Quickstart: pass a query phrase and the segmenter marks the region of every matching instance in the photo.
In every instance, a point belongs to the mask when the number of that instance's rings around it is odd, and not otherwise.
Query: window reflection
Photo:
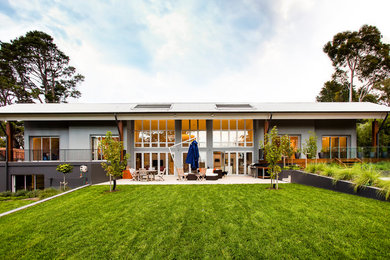
[[[135,120],[134,129],[134,137],[135,147],[165,147],[174,145],[175,139],[175,125],[174,120]]]
[[[213,120],[213,147],[249,147],[253,146],[253,120],[235,119],[228,120]]]

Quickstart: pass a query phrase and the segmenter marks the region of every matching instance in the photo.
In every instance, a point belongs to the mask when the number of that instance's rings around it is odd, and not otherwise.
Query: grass
[[[16,208],[21,207],[28,204],[35,202],[31,200],[0,200],[0,213],[2,213]]]
[[[280,190],[268,190],[266,185],[141,185],[118,186],[119,192],[109,193],[107,186],[94,186],[85,188],[19,212],[0,218],[0,258],[5,259],[61,259],[130,258],[134,259],[153,258],[183,259],[194,258],[239,258],[243,259],[326,258],[390,258],[390,240],[388,236],[390,232],[390,203],[296,184],[282,184]]]
[[[381,180],[380,177],[384,175],[382,173],[383,169],[383,165],[376,166],[375,164],[356,164],[351,167],[344,167],[337,164],[328,164],[321,163],[317,164],[308,164],[304,171],[308,172],[313,173],[325,176],[332,177],[334,184],[341,180],[345,180],[350,181],[354,183],[354,187],[355,193],[359,188],[363,189],[368,186],[373,186],[377,187],[381,189],[378,193],[386,199],[390,199],[390,181]]]
[[[46,188],[48,189],[40,190],[36,190],[30,191],[24,190],[20,190],[16,192],[7,191],[3,192],[0,193],[0,213],[1,213],[23,206],[29,204],[38,200],[50,197],[60,193],[61,191],[58,190],[53,188]],[[34,198],[34,200],[25,200],[29,198]]]

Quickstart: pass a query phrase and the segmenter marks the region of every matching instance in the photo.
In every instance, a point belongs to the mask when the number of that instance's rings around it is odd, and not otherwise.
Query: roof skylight
[[[132,109],[170,109],[172,105],[172,104],[138,104]]]
[[[216,104],[216,108],[219,109],[224,110],[224,109],[228,110],[245,109],[252,109],[253,107],[249,104],[239,104],[233,103],[235,104]]]

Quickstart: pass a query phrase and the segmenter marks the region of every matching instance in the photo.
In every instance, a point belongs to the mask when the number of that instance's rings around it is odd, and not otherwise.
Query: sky
[[[390,22],[388,14],[390,0],[254,0],[192,0],[172,1],[168,0],[96,1],[77,0],[57,1],[14,1],[0,0],[0,41],[7,42],[32,30],[39,30],[50,34],[59,48],[70,57],[70,63],[86,78],[79,88],[82,93],[81,98],[70,102],[88,103],[191,102],[314,102],[325,81],[329,80],[333,71],[330,60],[321,48],[340,31],[357,31],[363,24],[376,25],[382,34],[384,42],[390,43]]]

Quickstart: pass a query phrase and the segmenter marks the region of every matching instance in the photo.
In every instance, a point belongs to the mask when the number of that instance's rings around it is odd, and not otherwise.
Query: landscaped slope
[[[19,212],[0,218],[0,255],[2,259],[33,258],[151,258],[213,258],[217,257],[236,258],[287,258],[291,257],[310,258],[365,258],[390,257],[390,203],[294,184],[281,185],[281,190],[267,190],[265,185],[216,185],[118,186],[119,192],[111,193],[105,192],[109,187],[101,186],[89,187],[63,196]]]

